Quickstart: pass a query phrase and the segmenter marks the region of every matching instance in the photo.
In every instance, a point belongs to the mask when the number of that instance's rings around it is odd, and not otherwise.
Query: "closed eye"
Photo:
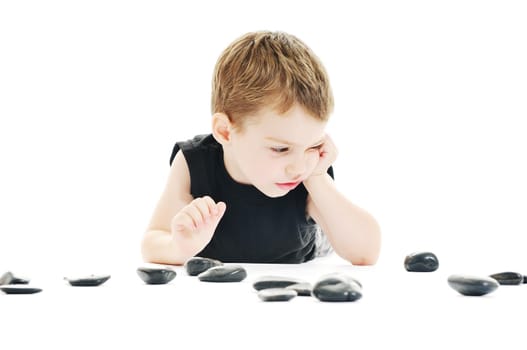
[[[272,147],[271,150],[276,153],[284,153],[288,151],[290,149],[287,147]]]
[[[311,147],[310,149],[313,150],[320,150],[323,146],[325,144],[319,144],[319,145]]]

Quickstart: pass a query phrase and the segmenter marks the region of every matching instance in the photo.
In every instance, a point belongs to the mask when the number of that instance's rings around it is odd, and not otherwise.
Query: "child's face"
[[[270,109],[264,109],[244,125],[243,132],[231,132],[231,141],[225,151],[225,159],[227,168],[231,176],[238,182],[253,185],[266,195],[270,197],[279,197],[286,194],[311,175],[319,160],[319,150],[325,139],[325,130],[326,122],[318,120],[306,113],[303,108],[295,104],[289,111],[281,115]]]

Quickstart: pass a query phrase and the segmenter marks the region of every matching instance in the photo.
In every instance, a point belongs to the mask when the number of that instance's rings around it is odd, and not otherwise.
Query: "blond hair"
[[[212,94],[211,105],[212,113],[225,113],[236,127],[243,127],[244,117],[257,113],[262,107],[270,107],[280,114],[287,112],[296,102],[316,119],[327,121],[333,109],[333,97],[327,73],[318,57],[300,40],[292,35],[281,32],[260,31],[246,34],[236,40],[226,48],[220,56],[215,66],[212,84]]]

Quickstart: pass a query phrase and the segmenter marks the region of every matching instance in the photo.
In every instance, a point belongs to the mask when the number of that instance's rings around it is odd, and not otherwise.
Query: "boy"
[[[338,154],[330,137],[325,134],[325,126],[333,107],[333,98],[326,71],[314,53],[296,37],[282,32],[256,32],[246,34],[232,43],[221,55],[215,67],[212,91],[212,134],[196,136],[193,140],[177,143],[172,153],[169,178],[142,242],[142,252],[145,262],[182,265],[193,256],[209,257],[226,262],[271,263],[300,263],[313,259],[320,248],[320,228],[337,254],[356,265],[374,264],[378,258],[380,247],[380,228],[373,217],[349,201],[334,187],[332,165]]]

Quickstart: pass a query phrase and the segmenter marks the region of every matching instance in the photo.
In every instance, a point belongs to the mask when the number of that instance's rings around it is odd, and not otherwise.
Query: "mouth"
[[[300,181],[296,181],[298,182],[292,182],[280,183],[276,183],[276,184],[280,189],[287,190],[291,190],[293,189],[300,184]]]

